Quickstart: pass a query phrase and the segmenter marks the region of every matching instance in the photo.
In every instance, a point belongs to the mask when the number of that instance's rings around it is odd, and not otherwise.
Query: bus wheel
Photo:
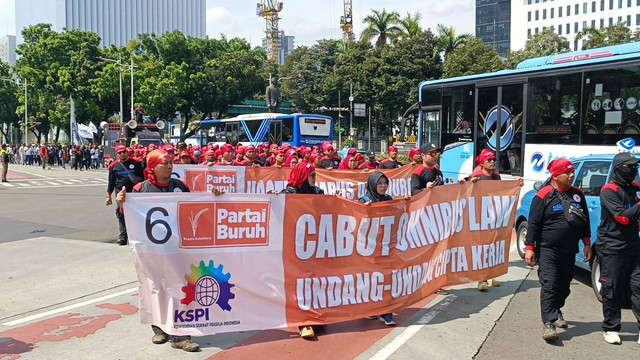
[[[600,278],[600,268],[599,259],[594,253],[594,257],[591,266],[591,276],[592,288],[595,294],[598,301],[602,302],[602,298],[601,291],[602,286],[599,280]]]
[[[528,225],[527,221],[522,221],[519,225],[517,229],[516,239],[517,245],[517,249],[520,256],[523,260],[525,257],[525,253],[526,249],[525,244],[526,237],[527,235]]]

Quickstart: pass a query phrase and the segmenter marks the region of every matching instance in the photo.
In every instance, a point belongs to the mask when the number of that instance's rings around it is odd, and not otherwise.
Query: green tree
[[[446,62],[448,56],[457,49],[467,43],[472,37],[468,34],[456,35],[454,27],[448,27],[439,23],[437,26],[437,53],[442,55],[443,59],[443,62]]]
[[[507,68],[515,68],[521,61],[532,58],[562,53],[571,51],[568,41],[563,37],[555,33],[553,28],[547,28],[540,33],[533,35],[526,41],[524,49],[513,51],[509,51],[506,60],[507,64],[506,65]]]
[[[362,22],[368,26],[363,31],[360,38],[365,41],[370,41],[376,37],[375,46],[379,48],[387,44],[391,40],[395,38],[402,30],[398,26],[400,15],[395,11],[388,13],[384,8],[382,11],[372,10],[372,14],[366,16]]]
[[[20,128],[19,117],[17,113],[18,101],[17,95],[21,89],[11,79],[11,73],[9,64],[0,60],[0,86],[0,133],[10,138],[3,130],[5,125],[10,125],[18,129]]]
[[[603,29],[591,28],[586,28],[576,34],[574,39],[577,43],[582,40],[586,40],[581,48],[583,50],[627,43],[633,41],[637,40],[631,36],[631,30],[626,26],[626,22],[620,22],[620,23],[609,26]]]
[[[74,98],[76,105],[76,114],[79,122],[98,121],[104,116],[90,90],[89,79],[93,78],[98,65],[95,59],[100,54],[99,47],[100,38],[94,33],[78,30],[64,30],[60,33],[54,32],[49,24],[39,24],[22,30],[24,43],[18,46],[17,53],[21,57],[16,61],[15,71],[20,77],[27,80],[28,84],[30,120],[33,126],[31,129],[40,141],[42,136],[48,134],[52,126],[57,130],[53,140],[57,142],[61,130],[68,132],[69,127],[70,97]],[[24,111],[24,105],[17,110],[20,112]],[[24,104],[24,98],[20,96],[19,101]]]
[[[481,40],[476,38],[472,38],[462,46],[453,51],[446,59],[443,69],[443,77],[447,78],[460,76],[477,74],[496,71],[504,69],[505,65],[495,50],[491,46],[483,44]]]
[[[422,16],[420,12],[416,12],[413,16],[408,12],[406,16],[398,21],[401,29],[400,37],[404,38],[417,36],[423,31],[420,25],[420,23]]]

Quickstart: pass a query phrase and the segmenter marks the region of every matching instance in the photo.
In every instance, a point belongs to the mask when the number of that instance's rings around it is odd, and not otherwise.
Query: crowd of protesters
[[[64,169],[73,169],[77,171],[105,168],[105,154],[103,146],[94,144],[69,146],[65,145],[45,144],[36,143],[34,144],[6,144],[6,148],[9,158],[9,164],[15,164],[27,166],[38,166],[44,169],[50,169],[56,167]]]

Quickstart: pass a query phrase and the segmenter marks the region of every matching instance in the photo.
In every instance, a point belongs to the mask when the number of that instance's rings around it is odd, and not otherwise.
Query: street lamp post
[[[120,54],[118,60],[105,58],[101,57],[96,58],[101,61],[112,62],[119,66],[119,80],[120,102],[120,122],[123,123],[123,108],[122,77],[123,69],[125,66],[130,69],[131,93],[131,102],[130,106],[131,112],[131,119],[135,118],[134,109],[134,81],[133,68],[134,70],[133,58],[130,59],[130,65],[125,65],[122,62],[121,56]]]
[[[353,94],[353,86],[351,83],[350,88],[350,95],[349,99],[350,103],[350,119],[349,138],[351,140],[353,140],[352,130],[353,128],[352,124],[353,120],[353,103],[354,99]]]

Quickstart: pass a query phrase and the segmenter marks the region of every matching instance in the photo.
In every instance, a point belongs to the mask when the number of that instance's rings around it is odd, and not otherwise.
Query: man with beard
[[[634,181],[638,174],[638,159],[626,151],[616,155],[613,160],[613,176],[611,182],[603,186],[600,193],[601,209],[601,221],[598,231],[597,251],[601,270],[600,277],[602,301],[604,319],[602,325],[605,342],[612,344],[621,344],[619,333],[621,327],[621,307],[629,294],[628,289],[631,293],[631,308],[640,328],[640,244],[638,234],[638,225],[640,217],[640,185]]]

